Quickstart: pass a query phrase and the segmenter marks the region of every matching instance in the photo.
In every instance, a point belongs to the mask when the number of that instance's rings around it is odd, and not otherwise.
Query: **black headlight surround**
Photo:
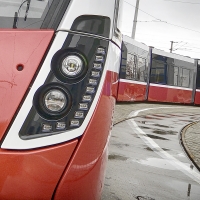
[[[58,80],[59,80],[64,83],[73,84],[75,84],[83,79],[86,74],[88,70],[88,62],[85,55],[81,52],[76,49],[70,48],[66,48],[68,49],[62,49],[57,52],[56,53],[53,57],[52,60],[51,65],[51,69],[54,74]],[[62,64],[63,60],[68,56],[76,56],[80,58],[83,64],[83,68],[80,73],[75,76],[69,76],[65,74],[64,73],[62,70]]]
[[[72,103],[72,99],[70,94],[66,88],[62,84],[54,83],[50,83],[52,84],[47,84],[40,87],[36,92],[33,99],[33,104],[35,107],[39,115],[44,118],[50,120],[55,120],[60,119],[67,115],[67,114],[70,110]],[[67,102],[67,103],[64,108],[60,111],[56,112],[57,111],[52,111],[48,110],[44,104],[44,100],[45,96],[48,92],[48,91],[55,90],[53,89],[60,90],[65,95]]]
[[[60,53],[69,52],[76,52],[86,57],[87,63],[87,71],[83,77],[81,77],[77,80],[72,79],[71,78],[72,82],[67,82],[66,79],[71,80],[65,77],[63,82],[55,75],[54,71],[53,60],[50,64],[51,69],[47,77],[43,86],[50,84],[55,85],[60,85],[70,92],[72,103],[70,110],[61,118],[56,119],[56,118],[49,115],[42,116],[41,112],[39,113],[36,105],[38,101],[33,103],[33,105],[22,127],[19,132],[19,137],[24,140],[39,138],[62,133],[79,128],[82,124],[86,118],[97,92],[103,73],[108,50],[109,40],[102,39],[97,37],[89,37],[84,35],[74,34],[68,34],[64,43],[61,49],[56,52],[52,58],[52,61],[55,57],[55,54],[64,55]],[[103,49],[103,52],[99,50],[99,49]]]

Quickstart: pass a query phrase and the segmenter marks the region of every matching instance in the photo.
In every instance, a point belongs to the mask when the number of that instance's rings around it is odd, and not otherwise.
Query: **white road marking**
[[[134,120],[135,119],[129,119],[127,121],[129,125],[132,129],[137,130],[136,132],[138,135],[147,145],[149,147],[157,154],[167,161],[179,170],[183,172],[184,174],[188,176],[199,184],[200,184],[200,174],[196,171],[187,166],[186,164],[178,160],[168,153],[161,148],[153,139],[149,138],[143,130],[139,128],[137,124]],[[148,108],[131,112],[128,117],[135,117],[141,112],[148,111],[146,110],[161,109],[174,109],[174,107],[157,107],[155,108]],[[193,109],[197,109],[195,108],[190,108]],[[179,108],[181,107],[177,107],[175,108]]]

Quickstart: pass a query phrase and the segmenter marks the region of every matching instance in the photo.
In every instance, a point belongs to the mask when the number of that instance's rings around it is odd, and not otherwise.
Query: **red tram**
[[[134,40],[128,37],[124,36],[123,40],[122,51],[122,59],[121,64],[119,85],[117,101],[151,101],[176,103],[193,104],[197,105],[200,104],[200,67],[198,61],[194,59],[187,57],[165,52],[145,45]]]
[[[24,200],[39,199],[82,199],[99,199],[103,183],[107,153],[107,149],[113,111],[117,95],[118,78],[121,56],[121,35],[119,29],[120,14],[119,10],[120,0],[114,0],[34,0],[0,0],[0,137],[1,141],[0,156],[0,199]]]

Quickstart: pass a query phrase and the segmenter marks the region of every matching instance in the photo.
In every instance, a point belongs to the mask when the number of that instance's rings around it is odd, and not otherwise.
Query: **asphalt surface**
[[[146,200],[154,200],[175,199],[200,200],[200,174],[198,170],[200,166],[200,121],[200,107],[181,105],[176,105],[136,103],[130,104],[117,104],[115,109],[114,120],[114,125],[110,140],[108,165],[102,198],[102,200],[113,200],[118,199],[127,200],[131,199]]]
[[[182,139],[184,149],[192,161],[196,166],[199,170],[200,168],[200,118],[199,121],[192,122],[188,122],[188,125],[183,128],[181,132],[181,141]],[[122,104],[117,104],[115,108],[114,121],[114,125],[133,117],[129,117],[130,112],[134,111],[136,108],[139,109],[143,109],[151,107],[153,108],[161,106],[165,107],[174,106],[174,105],[153,104],[135,103],[124,103],[126,104],[120,103]],[[168,113],[186,112],[188,107],[188,105],[185,109],[184,106],[179,107],[181,108],[176,108],[176,106],[173,110],[169,110]],[[198,106],[196,110],[194,106],[193,114],[194,113],[200,114]],[[154,111],[155,110],[151,111],[147,111],[142,113],[143,115],[146,113],[150,114],[156,112]],[[163,113],[163,110],[159,110],[155,113]]]

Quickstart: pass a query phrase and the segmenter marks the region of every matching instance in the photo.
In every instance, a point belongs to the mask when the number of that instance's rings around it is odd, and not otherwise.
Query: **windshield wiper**
[[[26,21],[28,13],[30,6],[30,4],[31,0],[27,0],[27,5],[25,14],[24,21]]]
[[[17,27],[18,16],[18,12],[15,12],[13,24],[13,28],[16,29]]]
[[[25,14],[24,21],[26,21],[28,14],[28,13],[30,6],[31,0],[26,0],[21,3],[17,12],[16,11],[14,15],[13,28],[17,29],[15,28],[17,28],[17,24],[19,16],[19,14],[20,10],[23,5],[23,4],[27,2],[27,5]]]

